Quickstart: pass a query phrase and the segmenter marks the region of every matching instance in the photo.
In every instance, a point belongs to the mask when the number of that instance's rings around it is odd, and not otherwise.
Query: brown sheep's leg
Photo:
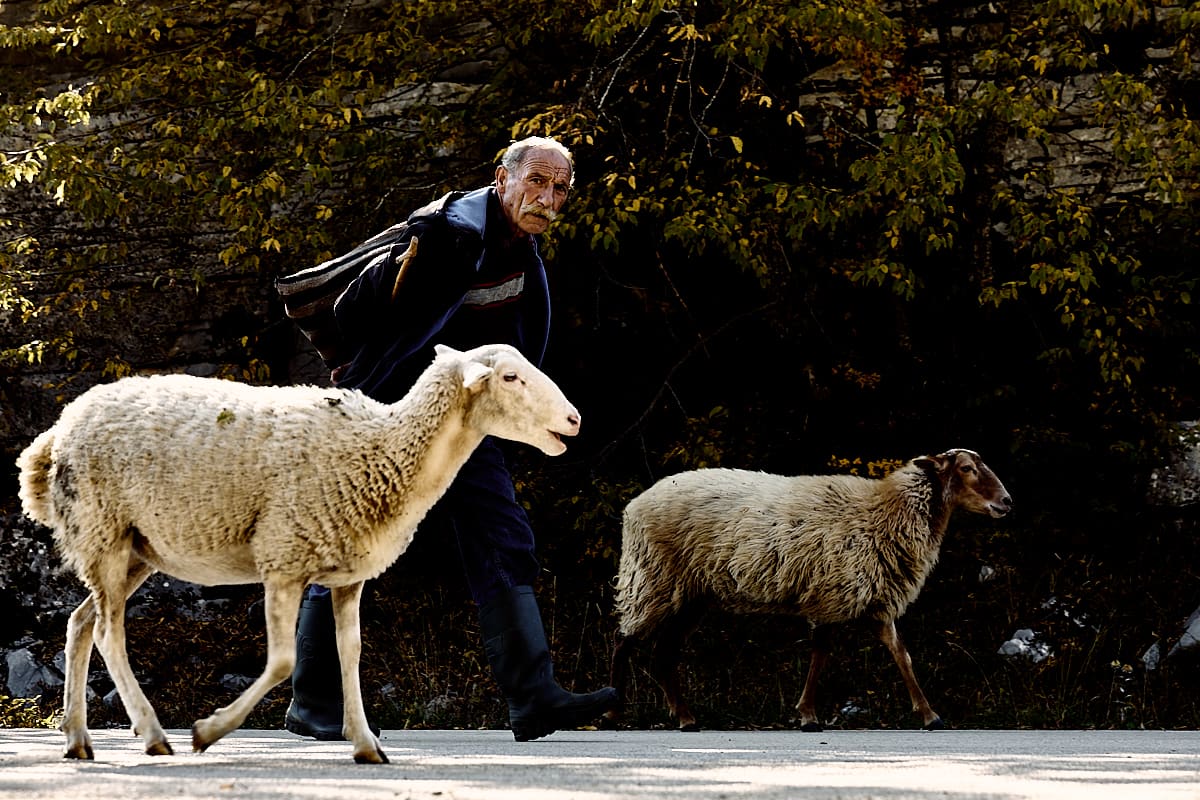
[[[924,728],[929,731],[944,728],[943,721],[932,709],[921,689],[914,674],[911,657],[899,636],[893,620],[881,623],[880,638],[891,653],[900,671],[911,698],[913,710],[922,716]]]
[[[694,732],[700,730],[693,713],[683,697],[678,669],[685,640],[696,628],[703,613],[703,607],[698,604],[686,605],[674,616],[661,625],[655,635],[656,639],[651,660],[650,673],[663,690],[671,713],[677,718],[680,731]]]
[[[623,636],[618,632],[615,636],[615,641],[610,670],[610,680],[609,685],[615,687],[618,693],[617,704],[604,713],[601,719],[601,727],[605,729],[616,729],[621,719],[624,708],[624,698],[623,693],[628,673],[629,662],[632,651],[637,645],[639,641],[637,636]]]
[[[829,654],[829,625],[817,625],[812,629],[812,650],[809,670],[797,708],[800,714],[801,730],[807,732],[819,732],[823,730],[815,710],[815,690],[818,678],[828,660]]]

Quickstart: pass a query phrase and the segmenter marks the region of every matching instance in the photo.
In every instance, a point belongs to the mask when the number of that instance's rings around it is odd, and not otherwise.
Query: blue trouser
[[[469,590],[476,604],[483,605],[503,591],[515,586],[533,585],[539,569],[534,552],[534,535],[525,511],[516,499],[513,482],[499,443],[488,436],[464,465],[447,491],[430,512],[422,527],[444,527],[455,535]],[[328,592],[327,588],[314,584],[309,591],[311,597]]]

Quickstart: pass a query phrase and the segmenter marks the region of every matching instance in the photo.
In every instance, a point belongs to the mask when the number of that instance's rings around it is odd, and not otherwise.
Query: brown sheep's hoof
[[[941,730],[945,728],[943,720],[939,717],[936,717],[924,726],[924,729],[930,731],[937,730]]]
[[[682,732],[697,732],[701,731],[701,727],[699,726],[697,722],[693,721],[688,723],[679,725],[679,730]]]
[[[800,730],[804,732],[823,732],[823,726],[817,722],[809,722],[801,725]]]

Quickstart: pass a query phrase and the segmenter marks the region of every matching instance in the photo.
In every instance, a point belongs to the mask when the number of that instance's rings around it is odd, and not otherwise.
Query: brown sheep
[[[622,550],[614,605],[619,625],[610,681],[619,691],[624,684],[631,648],[641,641],[654,645],[649,672],[660,685],[682,731],[700,730],[682,694],[677,670],[683,644],[708,607],[736,613],[798,614],[813,624],[813,660],[797,707],[803,731],[821,731],[814,703],[815,683],[828,658],[829,625],[863,619],[876,621],[880,637],[898,665],[914,707],[928,730],[943,727],[917,682],[910,657],[894,624],[918,595],[936,562],[949,519],[957,508],[998,518],[1010,512],[1012,500],[1002,483],[975,451],[956,449],[934,456],[917,457],[881,480],[845,475],[787,476],[733,469],[700,469],[664,478],[630,502],[624,512]],[[619,720],[619,707],[606,715],[609,727]]]

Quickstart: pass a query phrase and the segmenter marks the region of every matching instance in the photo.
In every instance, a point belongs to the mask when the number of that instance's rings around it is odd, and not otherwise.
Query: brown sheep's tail
[[[20,470],[19,481],[19,494],[26,516],[45,525],[51,525],[51,512],[49,500],[49,477],[52,464],[51,451],[54,440],[54,430],[49,429],[38,436],[18,457],[17,464]]]

